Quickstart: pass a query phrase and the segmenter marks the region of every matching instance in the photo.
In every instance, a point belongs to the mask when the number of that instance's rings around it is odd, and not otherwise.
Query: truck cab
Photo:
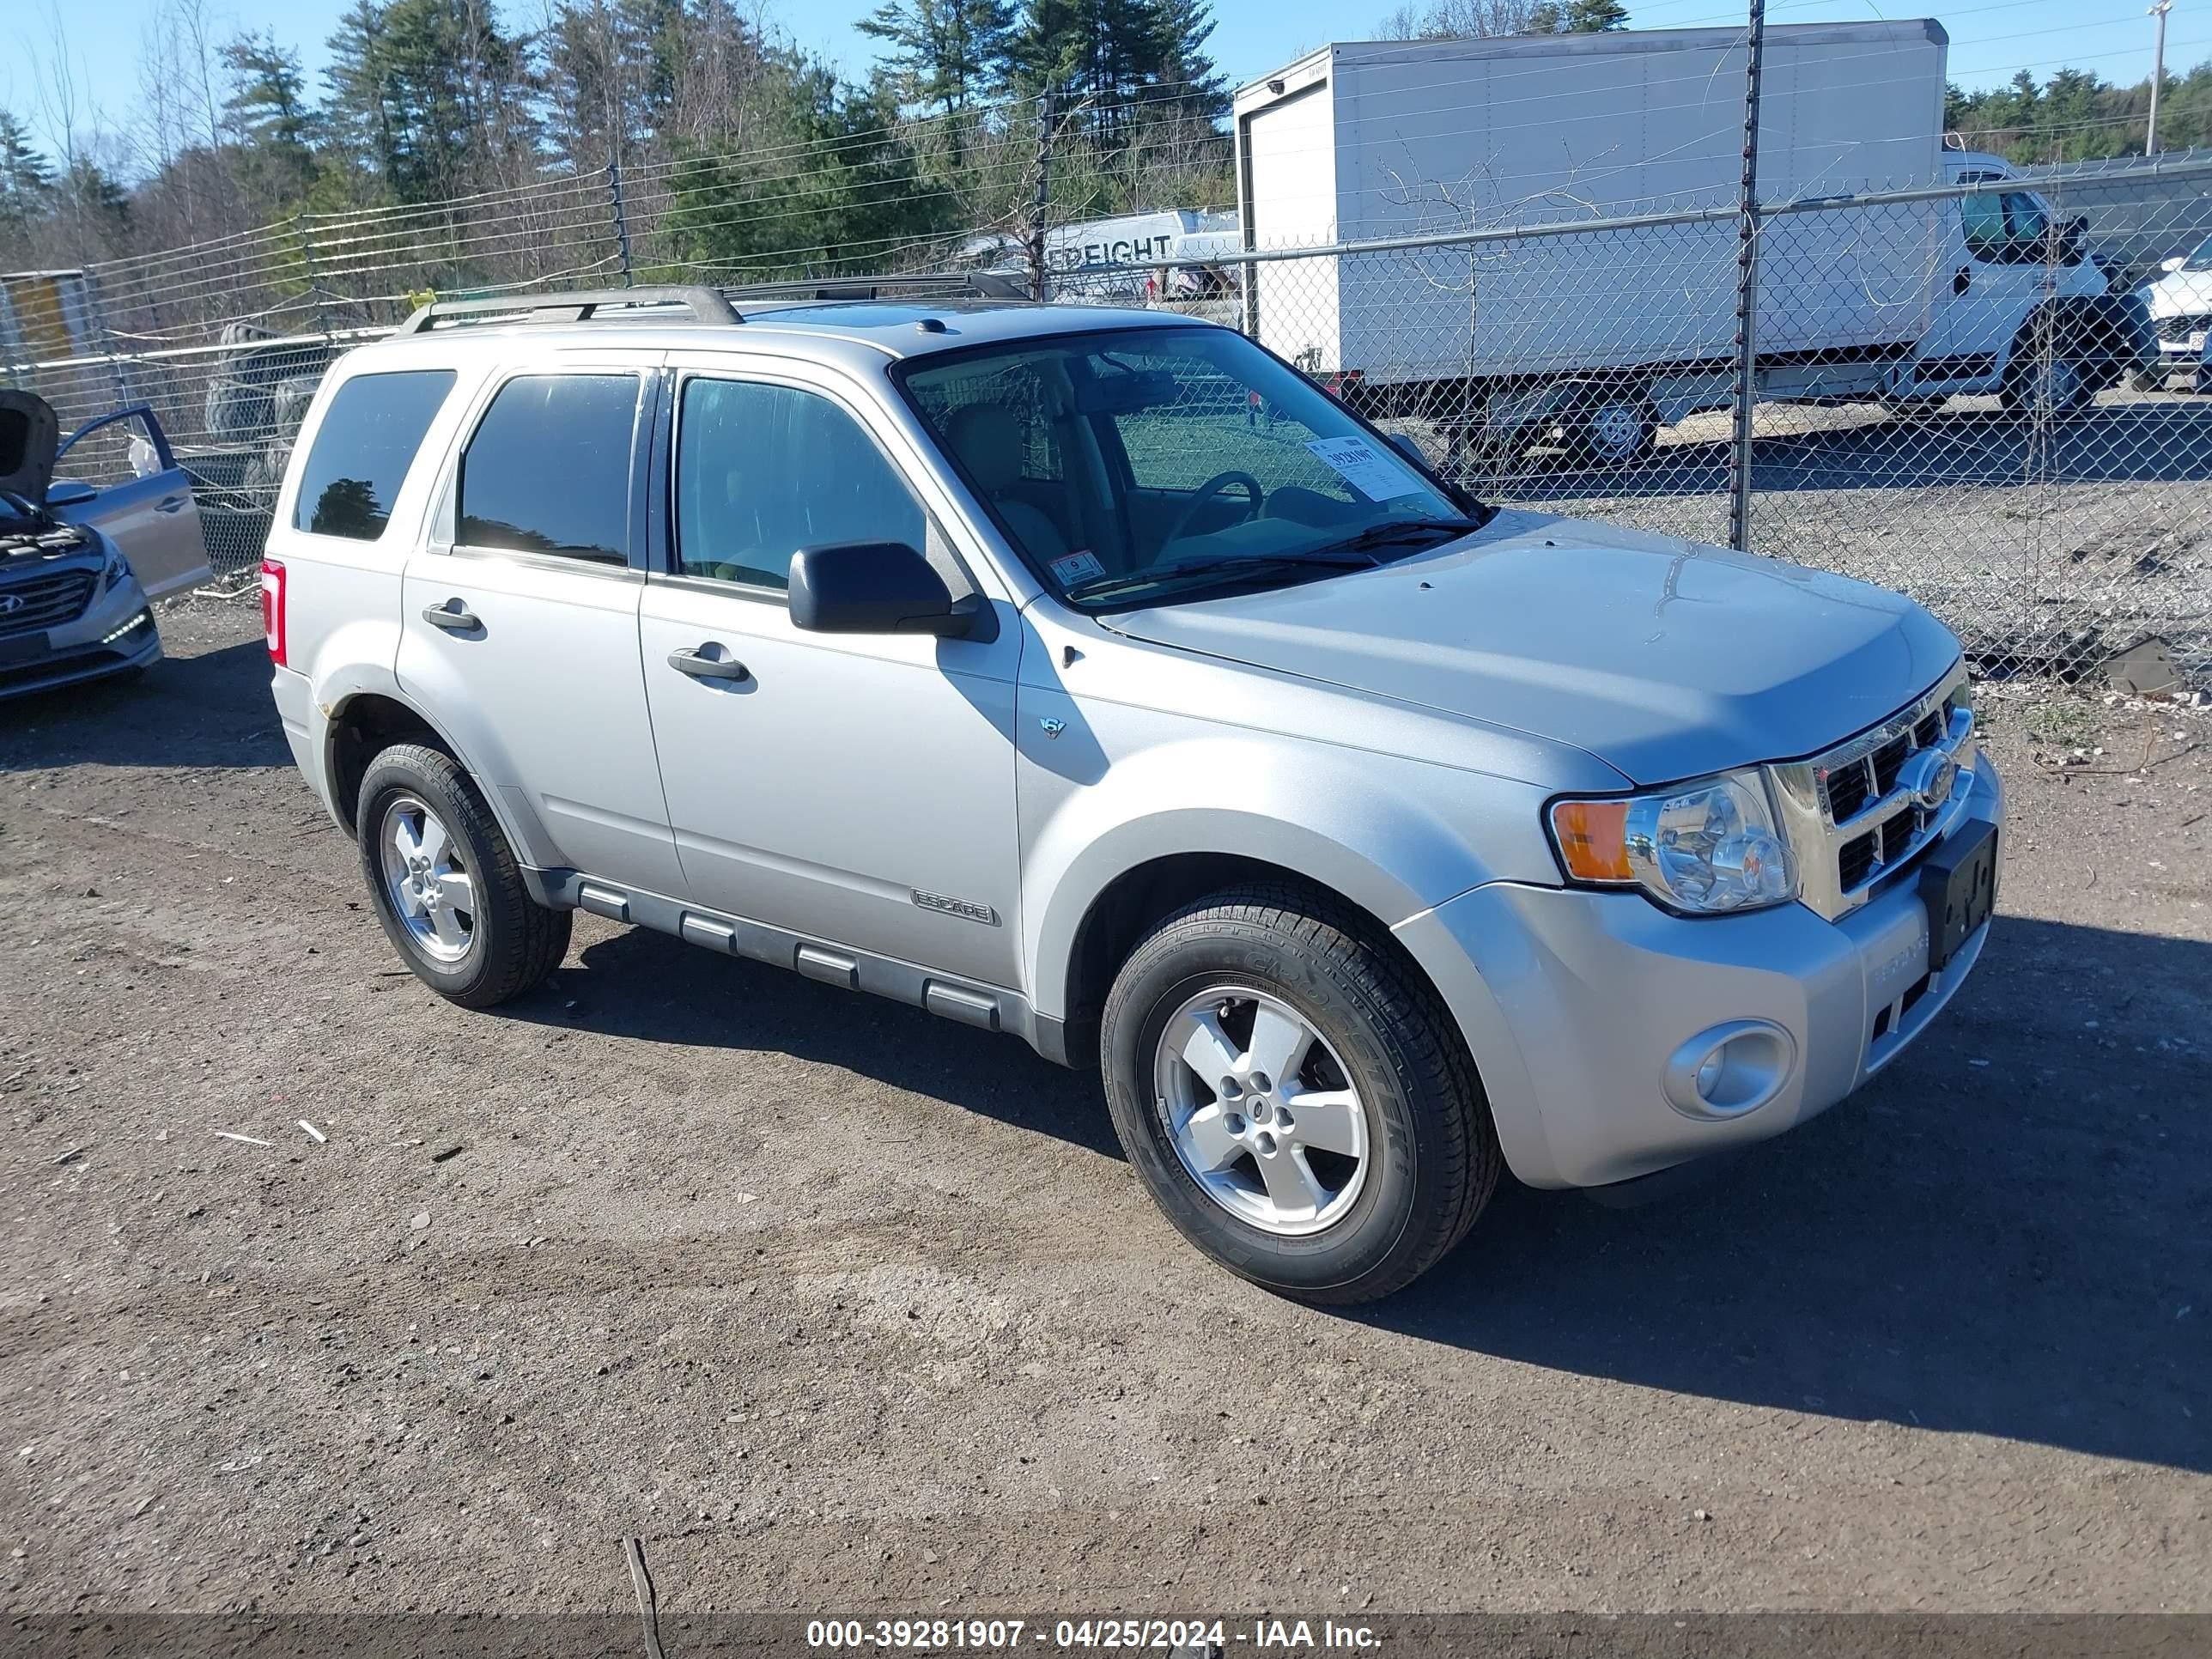
[[[1929,305],[1930,324],[1893,387],[1897,402],[1924,407],[1948,395],[1997,393],[2010,410],[2062,416],[2075,413],[2135,366],[2135,336],[2096,263],[2085,255],[2081,220],[2067,218],[1997,155],[1948,150],[1943,155],[1946,183],[1984,187],[1939,204],[1944,219]]]

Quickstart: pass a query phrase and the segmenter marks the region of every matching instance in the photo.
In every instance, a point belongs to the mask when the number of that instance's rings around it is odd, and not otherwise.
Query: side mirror
[[[866,542],[809,546],[794,552],[789,568],[789,608],[793,624],[799,629],[825,633],[919,634],[948,637],[968,635],[975,612],[972,604],[957,605],[942,578],[915,548],[901,543]]]
[[[2186,263],[2185,256],[2176,255],[2161,261],[2159,269],[2163,273],[2172,273],[2182,270]]]

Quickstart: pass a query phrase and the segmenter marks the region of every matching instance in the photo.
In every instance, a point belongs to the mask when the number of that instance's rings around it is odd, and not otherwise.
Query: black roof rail
[[[635,306],[683,305],[697,322],[721,325],[738,325],[744,320],[720,291],[706,286],[685,285],[580,290],[434,301],[418,309],[398,328],[404,336],[427,331],[438,323],[475,317],[526,315],[529,320],[585,320],[604,311]]]

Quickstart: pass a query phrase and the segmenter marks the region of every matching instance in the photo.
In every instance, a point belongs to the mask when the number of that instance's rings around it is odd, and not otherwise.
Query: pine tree
[[[996,93],[1005,80],[1014,19],[1010,0],[886,0],[876,11],[856,25],[862,33],[886,44],[877,63],[893,94],[903,104],[933,110],[948,117],[963,113]]]
[[[1529,31],[1535,33],[1583,33],[1610,32],[1626,27],[1630,16],[1621,0],[1540,0],[1529,15]]]
[[[1229,90],[1206,49],[1216,25],[1207,0],[1153,0],[1150,52],[1156,85],[1167,93],[1180,112],[1212,121],[1230,112]]]
[[[326,43],[331,59],[324,74],[327,94],[324,112],[332,140],[355,166],[386,184],[398,174],[400,143],[393,87],[388,69],[385,8],[375,0],[356,0]]]
[[[896,256],[896,244],[956,229],[945,191],[930,188],[913,149],[898,131],[896,97],[886,87],[845,88],[829,67],[787,52],[769,55],[775,97],[748,143],[695,155],[671,179],[677,202],[664,224],[681,258],[765,280],[854,267],[878,270]]]
[[[240,149],[240,167],[242,184],[271,206],[298,201],[312,187],[316,173],[315,146],[320,137],[321,122],[304,98],[305,80],[296,52],[277,46],[272,34],[239,36],[222,50],[222,60],[232,77],[232,92],[224,106],[224,122]]]
[[[54,206],[55,184],[52,167],[33,144],[27,129],[10,112],[0,108],[0,226],[19,237]]]
[[[526,71],[523,44],[501,34],[488,8],[475,0],[357,0],[330,41],[333,61],[326,72],[333,129],[377,173],[387,193],[402,201],[428,201],[459,193],[487,169],[478,164],[526,147],[533,137],[520,96]]]

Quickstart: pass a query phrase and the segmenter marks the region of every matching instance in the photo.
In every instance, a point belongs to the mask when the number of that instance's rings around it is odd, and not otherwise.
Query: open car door
[[[210,580],[212,576],[190,478],[178,465],[157,418],[149,405],[137,404],[105,415],[80,428],[58,447],[57,463],[90,434],[119,423],[136,423],[130,442],[132,477],[101,488],[62,478],[47,484],[46,507],[56,519],[101,530],[125,555],[148,598],[155,599]]]

